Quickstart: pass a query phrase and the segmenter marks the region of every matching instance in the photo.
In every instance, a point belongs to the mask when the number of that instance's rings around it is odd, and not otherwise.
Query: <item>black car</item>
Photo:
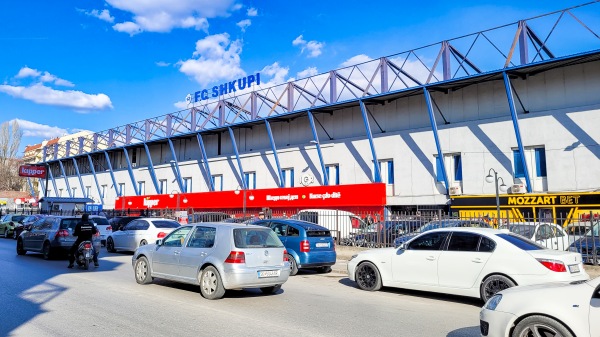
[[[19,235],[25,230],[30,230],[33,223],[34,223],[38,220],[44,217],[44,215],[37,214],[35,215],[31,215],[27,216],[16,224],[15,228],[13,232],[13,239],[15,239],[16,240]]]
[[[133,220],[136,219],[140,218],[140,216],[119,216],[109,219],[108,222],[112,229],[112,233],[120,230],[126,225]]]

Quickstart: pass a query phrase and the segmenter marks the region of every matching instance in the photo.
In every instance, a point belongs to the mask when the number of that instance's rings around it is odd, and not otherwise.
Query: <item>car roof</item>
[[[466,227],[446,227],[444,228],[440,228],[434,229],[423,233],[438,232],[448,232],[446,231],[455,232],[467,232],[493,235],[503,233],[511,233],[507,230],[502,230],[491,228]]]
[[[311,222],[293,219],[270,219],[285,223],[299,226],[305,229],[306,230],[324,230],[329,231],[329,229],[327,228]]]
[[[267,228],[268,229],[267,227],[257,225],[249,224],[228,223],[222,222],[200,222],[196,223],[191,223],[187,225],[181,226],[183,227],[190,226],[202,226],[211,225],[217,227],[226,228],[230,228],[234,229],[239,228],[256,228],[263,229]]]
[[[140,217],[133,220],[139,220],[156,221],[168,221],[177,222],[176,220],[167,218],[163,218],[149,217]]]

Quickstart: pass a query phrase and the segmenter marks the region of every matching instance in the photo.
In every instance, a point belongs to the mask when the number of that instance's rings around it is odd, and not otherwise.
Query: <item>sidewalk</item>
[[[332,273],[347,275],[347,262],[351,257],[353,255],[361,251],[366,250],[366,248],[346,246],[336,246],[337,259],[336,263],[332,268]],[[600,276],[600,266],[588,265],[587,264],[583,266],[592,279]]]

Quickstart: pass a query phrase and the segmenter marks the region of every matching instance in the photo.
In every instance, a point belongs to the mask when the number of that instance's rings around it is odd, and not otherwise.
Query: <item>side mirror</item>
[[[163,239],[157,239],[156,241],[156,245],[158,246],[162,246],[163,244]]]
[[[403,243],[398,246],[396,247],[400,250],[406,250],[406,243]]]

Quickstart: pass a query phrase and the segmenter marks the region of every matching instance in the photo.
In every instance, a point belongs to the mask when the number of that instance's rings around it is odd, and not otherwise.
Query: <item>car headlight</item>
[[[499,304],[502,298],[502,296],[501,294],[497,294],[488,300],[484,307],[489,310],[495,310],[496,308]]]
[[[354,256],[353,254],[349,260],[350,261],[357,257],[358,255],[359,254],[354,254]]]

